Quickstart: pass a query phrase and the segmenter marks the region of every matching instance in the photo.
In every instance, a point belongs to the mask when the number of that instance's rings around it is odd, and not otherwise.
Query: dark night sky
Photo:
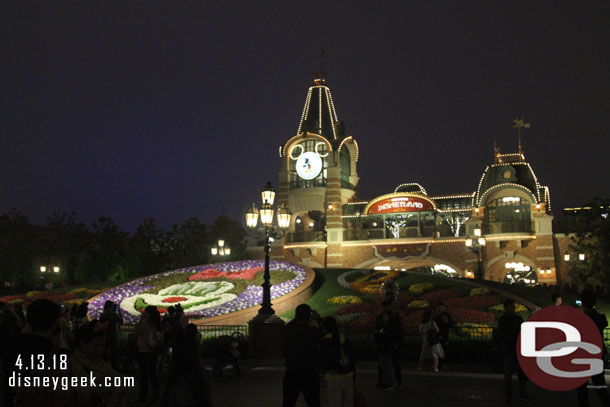
[[[610,9],[607,2],[385,1],[380,2],[276,1],[4,1],[0,7],[1,96],[0,118],[0,213],[17,206],[39,224],[54,210],[78,211],[80,220],[89,223],[99,216],[109,216],[130,232],[146,217],[155,217],[163,228],[195,215],[207,223],[223,212],[239,220],[249,201],[260,201],[259,190],[269,179],[277,185],[278,146],[294,134],[321,49],[326,50],[325,66],[337,113],[360,144],[360,190],[365,199],[393,191],[397,184],[414,181],[423,184],[431,195],[475,190],[484,167],[492,161],[494,137],[504,153],[516,151],[518,141],[511,120],[522,113],[533,126],[523,137],[525,153],[541,183],[549,186],[554,210],[598,196],[610,197],[608,153],[610,128]]]

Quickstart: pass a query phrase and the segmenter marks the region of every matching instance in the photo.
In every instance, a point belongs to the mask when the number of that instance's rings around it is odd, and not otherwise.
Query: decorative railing
[[[483,226],[484,232],[486,234],[516,233],[534,233],[534,222],[527,220],[523,221],[517,221],[495,222],[485,222]]]
[[[321,241],[325,241],[324,231],[302,231],[300,232],[296,232],[288,233],[285,238],[286,243],[308,242]]]
[[[319,178],[321,179],[307,180],[299,179],[290,181],[290,188],[293,189],[307,188],[322,187],[326,187],[327,185],[327,180],[323,178]]]

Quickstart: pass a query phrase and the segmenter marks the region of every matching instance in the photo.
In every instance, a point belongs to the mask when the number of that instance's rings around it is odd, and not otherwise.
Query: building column
[[[326,228],[327,238],[326,267],[343,267],[343,262],[341,251],[341,244],[343,240],[343,231],[344,233],[342,214],[341,189],[341,171],[340,164],[332,167],[328,167],[327,172],[326,206],[325,210],[326,214]]]

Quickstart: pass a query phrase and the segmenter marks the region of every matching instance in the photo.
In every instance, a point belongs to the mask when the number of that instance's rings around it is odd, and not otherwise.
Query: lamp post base
[[[284,349],[283,336],[285,323],[281,318],[274,314],[270,315],[263,314],[259,314],[248,322],[249,328],[249,348],[251,357],[255,359],[280,359],[284,357]]]

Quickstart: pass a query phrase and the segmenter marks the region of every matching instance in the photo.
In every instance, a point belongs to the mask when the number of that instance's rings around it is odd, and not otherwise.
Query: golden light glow
[[[262,224],[267,227],[271,226],[273,222],[273,218],[274,210],[270,203],[266,200],[261,207],[260,211],[259,211]]]
[[[259,212],[254,203],[252,203],[250,207],[247,211],[245,215],[246,219],[246,224],[248,228],[252,229],[256,227],[258,222],[258,220]]]
[[[278,208],[277,212],[278,226],[282,229],[287,229],[290,225],[291,217],[292,215],[285,204],[283,204]]]
[[[266,202],[270,204],[268,205],[273,205],[274,199],[276,194],[274,189],[272,185],[268,182],[261,192],[262,202]]]

